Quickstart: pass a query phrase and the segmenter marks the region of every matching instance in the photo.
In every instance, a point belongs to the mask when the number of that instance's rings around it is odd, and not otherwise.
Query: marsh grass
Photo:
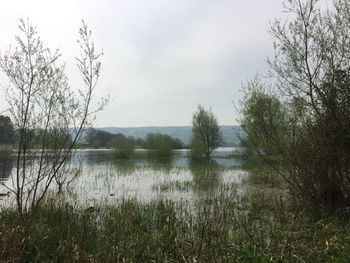
[[[178,180],[174,181],[166,182],[155,184],[152,186],[152,190],[163,192],[169,192],[176,191],[183,192],[187,192],[193,189],[194,187],[194,186],[193,182],[189,180],[185,181],[181,181]]]
[[[57,204],[50,202],[34,212],[27,214],[21,219],[12,211],[3,211],[0,215],[0,261],[9,262],[181,262],[345,262],[350,259],[350,226],[347,215],[316,215],[310,210],[291,203],[283,196],[267,194],[261,191],[248,192],[240,196],[231,191],[220,191],[218,195],[197,200],[191,208],[180,202],[156,201],[149,204],[142,204],[132,200],[125,200],[114,207],[91,207],[87,209],[77,209],[63,203]]]
[[[52,195],[37,209],[19,218],[14,210],[2,210],[0,214],[0,262],[350,262],[350,231],[349,214],[346,210],[333,213],[314,209],[302,203],[296,203],[280,186],[273,174],[261,167],[251,167],[249,176],[242,183],[253,187],[241,187],[234,183],[225,183],[220,174],[223,168],[210,164],[190,163],[192,178],[188,180],[175,180],[153,185],[152,190],[163,191],[196,192],[193,202],[161,200],[145,203],[135,200],[117,200],[113,206],[99,205],[87,208],[75,207]],[[121,170],[127,172],[135,165],[127,161],[118,164]],[[167,164],[158,169],[167,169]],[[271,192],[267,188],[277,190]]]

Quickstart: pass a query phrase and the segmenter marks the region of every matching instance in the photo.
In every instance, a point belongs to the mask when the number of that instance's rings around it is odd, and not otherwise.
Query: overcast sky
[[[67,72],[72,86],[79,85],[79,75],[75,67],[74,56],[78,55],[77,43],[78,29],[83,18],[92,30],[96,46],[104,51],[101,76],[96,97],[110,94],[111,99],[107,109],[97,115],[95,125],[99,127],[108,126],[130,127],[137,126],[190,125],[192,116],[198,104],[212,108],[222,126],[236,124],[237,115],[231,101],[238,101],[242,96],[240,91],[242,83],[254,76],[257,71],[264,72],[266,68],[266,57],[272,54],[272,40],[268,33],[269,22],[278,17],[283,17],[282,8],[282,0],[94,0],[12,0],[3,2],[0,11],[0,50],[14,43],[14,37],[18,32],[17,28],[19,19],[29,17],[41,37],[51,49],[59,48],[67,65]],[[2,90],[0,92],[0,111],[5,107]],[[6,85],[6,80],[1,74],[0,82]]]

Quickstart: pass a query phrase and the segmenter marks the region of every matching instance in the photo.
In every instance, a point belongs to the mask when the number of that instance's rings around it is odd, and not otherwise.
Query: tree
[[[15,146],[16,152],[16,170],[12,185],[3,184],[16,195],[17,210],[21,215],[30,208],[34,209],[38,207],[55,179],[61,181],[68,174],[70,156],[75,145],[80,140],[83,130],[90,125],[91,118],[95,113],[103,108],[107,102],[104,98],[92,109],[92,99],[100,73],[101,64],[99,60],[101,53],[97,52],[91,39],[91,34],[84,22],[79,31],[79,43],[81,51],[81,56],[76,58],[77,66],[81,74],[83,81],[82,87],[74,90],[69,86],[64,64],[60,63],[60,54],[58,50],[54,52],[47,48],[37,34],[36,28],[32,26],[29,22],[22,19],[19,26],[20,35],[16,37],[17,47],[8,49],[0,58],[0,67],[9,80],[9,87],[6,93],[10,114],[14,127],[18,134]],[[36,152],[37,158],[30,158],[32,150]]]
[[[259,142],[255,144],[257,152],[266,146],[279,156],[282,166],[273,166],[286,180],[292,193],[311,203],[336,208],[350,205],[350,93],[349,89],[350,81],[350,18],[349,14],[350,2],[346,0],[337,0],[333,2],[333,6],[326,10],[321,8],[318,0],[288,0],[285,5],[291,19],[287,21],[276,21],[272,26],[270,31],[274,39],[275,55],[273,60],[269,60],[271,71],[271,80],[276,89],[272,92],[265,89],[257,96],[256,90],[249,91],[243,103],[243,113],[242,124],[248,135],[249,140]],[[252,133],[252,129],[256,130],[258,137]]]
[[[153,157],[164,158],[168,158],[172,157],[172,149],[174,149],[179,146],[178,143],[179,143],[177,139],[172,138],[171,136],[159,133],[153,134],[155,133],[148,133],[145,139],[146,148],[149,149],[149,155]]]
[[[86,135],[85,140],[87,144],[91,147],[97,148],[101,147],[105,148],[111,145],[111,141],[113,139],[114,135],[106,131],[93,129],[94,128],[90,128],[87,132]]]
[[[0,144],[10,144],[13,142],[14,136],[14,132],[13,125],[11,120],[8,116],[4,116],[0,115]]]
[[[134,156],[136,143],[134,138],[132,137],[126,137],[125,135],[121,134],[116,134],[111,141],[111,145],[113,146],[114,150],[114,157],[117,159],[130,159]]]
[[[263,83],[261,83],[261,79],[257,77],[252,81],[249,82],[243,89],[245,93],[245,96],[243,100],[241,111],[242,116],[241,119],[241,125],[247,136],[240,138],[242,145],[244,145],[247,151],[254,152],[267,158],[271,156],[275,156],[280,154],[280,149],[284,147],[277,147],[284,142],[284,135],[286,135],[287,124],[286,119],[287,108],[278,100],[277,96],[266,90]]]
[[[192,129],[191,150],[195,157],[204,157],[209,160],[214,149],[218,147],[221,141],[221,135],[217,120],[213,113],[209,110],[205,110],[200,104],[197,111],[193,115],[192,123],[193,125]]]

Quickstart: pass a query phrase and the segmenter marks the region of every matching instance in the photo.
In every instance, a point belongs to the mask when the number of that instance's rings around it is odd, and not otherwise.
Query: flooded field
[[[243,169],[244,161],[239,158],[228,158],[235,148],[219,148],[214,154],[213,160],[210,164],[194,162],[188,157],[189,153],[185,150],[175,151],[171,159],[160,160],[155,158],[138,158],[131,160],[116,160],[113,156],[113,150],[77,150],[72,159],[72,167],[82,169],[76,179],[64,187],[64,198],[75,206],[112,205],[126,199],[131,199],[143,203],[148,203],[155,200],[169,200],[191,204],[204,198],[213,197],[228,187],[236,193],[244,191],[242,182],[249,177],[249,172]],[[8,156],[3,156],[0,169],[1,180],[7,187],[12,187],[14,172],[14,159]],[[14,197],[12,193],[0,197],[1,205],[7,207],[13,205]],[[51,196],[58,192],[56,183],[51,190]],[[1,185],[0,193],[7,193],[7,189]]]

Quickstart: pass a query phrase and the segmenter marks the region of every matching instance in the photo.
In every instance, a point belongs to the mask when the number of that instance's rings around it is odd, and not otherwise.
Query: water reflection
[[[199,190],[212,191],[216,189],[220,184],[221,182],[220,171],[220,167],[217,162],[216,163],[213,159],[212,161],[208,163],[208,162],[199,161],[194,159],[189,159],[189,168],[192,174],[192,178],[194,186],[195,189]]]
[[[112,163],[117,175],[123,176],[127,176],[132,174],[135,173],[136,170],[139,169],[140,164],[138,161],[134,160],[120,160],[116,159],[118,160],[113,160],[113,162]]]
[[[1,150],[0,153],[0,182],[6,182],[10,176],[11,174],[12,169],[14,165],[14,157],[9,150]]]
[[[83,151],[79,151],[74,154],[77,155],[82,155],[84,158],[84,165],[89,165],[94,164],[92,165],[97,165],[110,162],[113,160],[113,156],[112,151],[106,150],[103,151],[99,150],[87,150]]]
[[[83,205],[108,204],[112,205],[123,199],[135,199],[142,202],[149,202],[160,199],[169,199],[175,201],[184,201],[192,202],[198,200],[205,200],[220,193],[221,186],[227,183],[231,184],[241,181],[241,177],[246,175],[240,170],[236,170],[237,161],[225,157],[224,152],[220,152],[220,156],[216,158],[210,163],[194,161],[189,158],[186,151],[179,151],[174,153],[172,158],[161,159],[148,157],[144,151],[135,158],[130,160],[118,160],[113,155],[113,151],[107,150],[78,150],[74,152],[70,168],[75,168],[82,167],[80,175],[69,187],[70,193],[66,197],[72,203]],[[10,176],[13,159],[12,157],[5,162],[0,159],[1,177],[4,182]],[[57,192],[56,185],[52,192]],[[6,159],[9,155],[5,155]]]
[[[155,158],[151,158],[146,160],[148,167],[154,170],[158,171],[162,171],[167,173],[172,169],[173,165],[173,158],[159,159]]]
[[[156,171],[161,171],[166,172],[168,173],[173,167],[173,160],[171,159],[144,158],[142,159],[138,158],[140,159],[125,160],[121,159],[113,159],[112,163],[115,170],[118,175],[125,176],[133,174],[136,170],[141,169],[150,169]]]

